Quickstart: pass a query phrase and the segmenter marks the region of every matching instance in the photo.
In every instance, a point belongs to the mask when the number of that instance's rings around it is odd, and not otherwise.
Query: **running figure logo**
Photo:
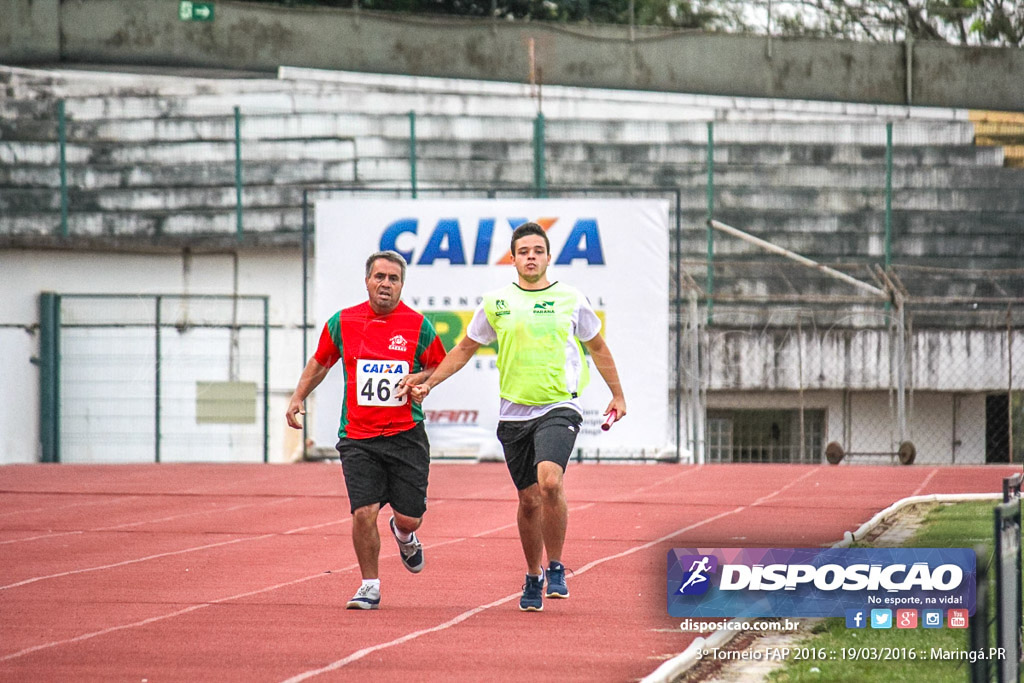
[[[718,559],[715,555],[691,555],[681,557],[679,561],[681,567],[688,567],[682,583],[678,591],[679,595],[700,595],[706,593],[711,584],[708,575],[717,571]]]

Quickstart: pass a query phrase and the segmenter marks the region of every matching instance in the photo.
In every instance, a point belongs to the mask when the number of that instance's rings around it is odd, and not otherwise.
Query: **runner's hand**
[[[423,399],[430,393],[430,386],[424,383],[410,387],[410,393],[412,400],[418,403],[422,403]]]
[[[288,425],[294,429],[303,429],[303,424],[298,420],[298,415],[305,415],[305,411],[303,401],[293,398],[290,402],[286,414],[286,420]]]
[[[413,401],[419,403],[426,394],[420,390],[424,387],[421,383],[425,378],[425,373],[421,372],[407,375],[400,380],[396,386],[395,396],[400,397],[408,394]]]
[[[612,423],[619,421],[626,415],[626,404],[624,398],[620,397],[613,397],[602,415],[607,416],[613,412],[615,412],[615,418]]]

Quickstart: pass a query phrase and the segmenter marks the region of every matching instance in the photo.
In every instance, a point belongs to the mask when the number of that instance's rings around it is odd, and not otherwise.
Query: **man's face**
[[[515,242],[514,264],[521,279],[531,283],[536,282],[545,276],[547,267],[550,263],[551,257],[547,250],[544,238],[539,235],[526,235]]]
[[[382,258],[378,258],[372,263],[370,275],[365,281],[371,307],[378,314],[388,313],[395,309],[399,303],[403,286],[401,267],[397,264]]]

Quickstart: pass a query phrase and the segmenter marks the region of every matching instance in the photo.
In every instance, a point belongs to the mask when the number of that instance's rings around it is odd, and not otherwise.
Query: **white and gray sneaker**
[[[402,561],[405,567],[412,573],[419,573],[424,568],[424,557],[422,546],[414,532],[408,542],[401,541],[398,537],[394,517],[391,517],[389,521],[390,528],[395,538],[399,548]]]
[[[380,602],[380,587],[362,584],[353,597],[346,605],[346,609],[360,609],[365,610],[378,609]]]

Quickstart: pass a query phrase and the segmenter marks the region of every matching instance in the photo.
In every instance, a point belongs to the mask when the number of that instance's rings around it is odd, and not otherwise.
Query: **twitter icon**
[[[892,629],[892,611],[888,609],[871,609],[871,627],[875,629]]]

